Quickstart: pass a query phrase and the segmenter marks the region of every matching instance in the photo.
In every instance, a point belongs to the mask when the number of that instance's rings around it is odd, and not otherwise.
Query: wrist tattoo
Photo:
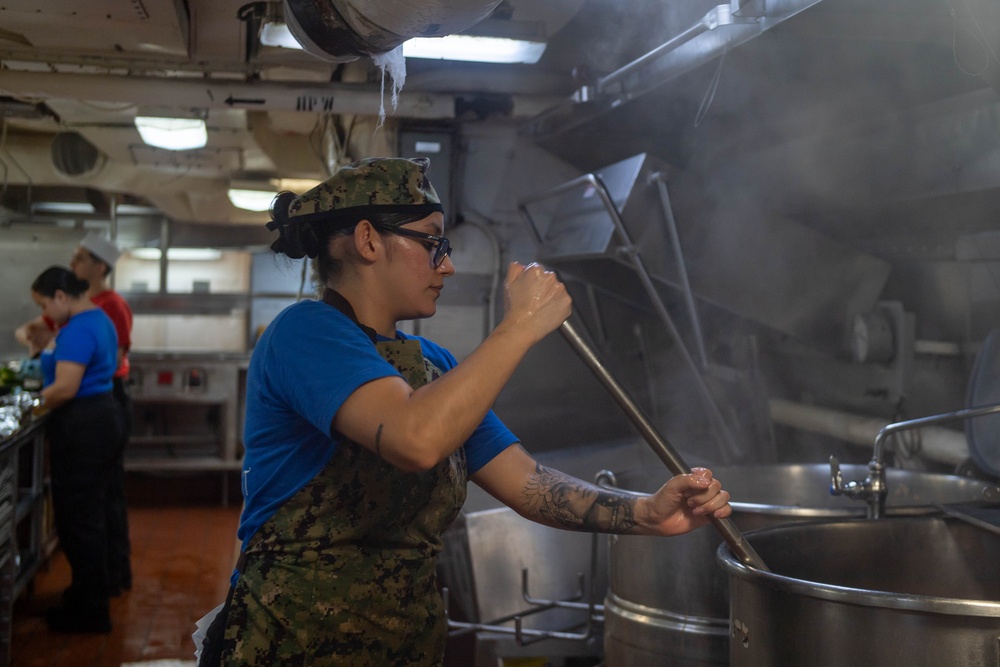
[[[535,474],[531,476],[523,492],[526,507],[530,513],[548,525],[573,530],[609,533],[628,533],[636,524],[634,513],[634,498],[597,487],[536,464]]]
[[[384,424],[379,424],[375,437],[374,446],[375,444],[375,453],[381,458],[380,443]]]

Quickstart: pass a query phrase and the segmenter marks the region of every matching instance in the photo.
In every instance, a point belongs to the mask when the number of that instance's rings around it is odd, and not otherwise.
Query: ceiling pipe
[[[209,80],[56,73],[46,74],[35,72],[0,70],[0,91],[14,96],[46,99],[51,98],[128,102],[148,106],[211,109],[243,109],[251,111],[286,111],[362,115],[377,115],[381,100],[381,93],[376,87],[330,82],[319,85],[298,83],[213,81]],[[395,116],[419,119],[447,119],[455,116],[455,95],[436,93],[400,93]]]
[[[0,70],[0,94],[39,99],[51,98],[133,103],[137,105],[185,109],[243,109],[249,111],[282,111],[377,116],[382,99],[378,88],[366,84],[326,83],[241,82],[149,77],[135,77]],[[398,104],[392,115],[397,118],[442,120],[456,118],[456,103],[461,100],[467,103],[478,98],[477,94],[418,92],[400,92]],[[506,109],[509,116],[515,118],[530,118],[559,100],[551,96],[511,95]]]
[[[807,405],[772,397],[769,401],[771,417],[774,423],[809,432],[825,435],[853,444],[872,448],[879,433],[888,422],[883,419],[853,414],[815,406]],[[970,456],[967,442],[964,433],[943,427],[929,426],[920,430],[920,448],[918,456],[929,460],[956,466],[963,464]]]
[[[419,3],[367,0],[284,0],[284,18],[293,36],[311,54],[327,61],[342,62],[353,60],[360,55],[374,55],[390,51],[411,37],[441,37],[462,31],[481,21],[493,12],[501,0],[432,0]]]

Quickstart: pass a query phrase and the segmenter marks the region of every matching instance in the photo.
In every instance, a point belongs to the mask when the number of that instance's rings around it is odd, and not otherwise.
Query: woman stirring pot
[[[495,330],[461,363],[434,342],[397,331],[398,321],[431,317],[447,278],[454,274],[440,201],[426,175],[427,159],[372,158],[343,167],[324,183],[302,195],[280,194],[273,203],[271,228],[281,235],[271,248],[292,258],[313,257],[323,299],[302,301],[282,311],[262,335],[253,352],[248,374],[243,483],[245,502],[239,532],[243,547],[229,601],[205,643],[224,626],[221,661],[228,665],[442,665],[447,624],[435,578],[435,558],[442,548],[441,535],[463,506],[468,478],[528,519],[567,530],[676,536],[731,513],[727,494],[706,468],[671,479],[652,497],[608,491],[537,464],[490,408],[528,350],[562,323],[571,314],[571,299],[554,274],[537,265],[510,264],[505,280],[506,314]]]

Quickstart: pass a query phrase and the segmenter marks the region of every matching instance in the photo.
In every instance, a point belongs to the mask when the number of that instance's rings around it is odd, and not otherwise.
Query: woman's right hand
[[[534,344],[557,328],[569,317],[572,311],[572,300],[563,284],[553,272],[545,270],[541,265],[533,263],[526,266],[513,261],[508,267],[505,283],[505,321],[530,335]]]

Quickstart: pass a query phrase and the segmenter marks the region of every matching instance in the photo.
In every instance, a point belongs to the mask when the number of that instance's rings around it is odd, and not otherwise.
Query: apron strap
[[[323,302],[335,308],[351,319],[369,338],[374,344],[377,340],[377,332],[372,328],[360,323],[352,306],[341,294],[331,288],[326,287],[323,294]]]

